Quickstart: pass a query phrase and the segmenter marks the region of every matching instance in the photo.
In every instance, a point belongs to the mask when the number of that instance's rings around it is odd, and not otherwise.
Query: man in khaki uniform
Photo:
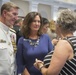
[[[15,24],[13,23],[17,20],[18,16],[18,11],[19,7],[13,3],[12,2],[8,2],[4,4],[3,4],[1,8],[1,12],[0,23],[0,35],[1,33],[0,38],[0,75],[15,75],[14,71],[15,73],[15,61],[14,50],[11,39],[10,34],[11,36],[11,32],[9,27],[12,27],[10,26]]]

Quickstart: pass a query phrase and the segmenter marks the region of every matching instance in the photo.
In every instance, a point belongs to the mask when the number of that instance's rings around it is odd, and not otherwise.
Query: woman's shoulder
[[[68,41],[66,40],[59,40],[56,46],[55,47],[57,51],[70,51],[72,48]]]
[[[48,38],[50,36],[47,34],[42,34],[41,37],[45,37]]]
[[[61,39],[57,41],[59,42],[56,44],[61,45],[63,45],[61,44],[65,45],[69,42],[66,40]]]
[[[25,38],[22,36],[18,39],[21,40]]]
[[[19,38],[18,42],[23,42],[24,38],[23,36]]]
[[[49,40],[51,41],[51,39],[48,34],[42,34],[40,37],[40,39]]]

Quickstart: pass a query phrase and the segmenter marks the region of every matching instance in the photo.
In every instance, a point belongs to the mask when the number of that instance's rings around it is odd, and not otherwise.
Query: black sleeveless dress
[[[63,40],[67,40],[70,44],[72,47],[74,51],[74,56],[71,60],[67,60],[64,66],[60,72],[60,74],[58,75],[76,75],[76,37],[74,37],[76,36],[68,37]],[[46,68],[48,68],[49,64],[50,66],[51,58],[52,56],[54,51],[52,51],[48,53],[45,57],[43,61]]]

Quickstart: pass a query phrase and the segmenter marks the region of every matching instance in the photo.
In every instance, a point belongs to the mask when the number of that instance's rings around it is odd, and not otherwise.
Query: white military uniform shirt
[[[1,22],[0,23],[0,75],[14,75],[15,63],[14,65],[15,61],[14,52],[11,40],[10,35],[10,31],[9,27],[8,27]]]

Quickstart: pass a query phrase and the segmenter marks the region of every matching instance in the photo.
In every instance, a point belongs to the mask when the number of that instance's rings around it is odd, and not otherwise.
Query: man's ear
[[[8,10],[3,10],[2,16],[3,15],[5,18],[7,11]]]

